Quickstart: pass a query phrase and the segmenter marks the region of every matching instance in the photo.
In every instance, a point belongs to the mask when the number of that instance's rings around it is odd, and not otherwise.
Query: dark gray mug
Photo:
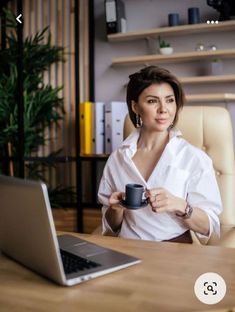
[[[145,190],[143,185],[137,184],[127,184],[125,188],[125,200],[126,204],[130,206],[134,206],[136,207],[141,206],[143,199],[143,194]]]

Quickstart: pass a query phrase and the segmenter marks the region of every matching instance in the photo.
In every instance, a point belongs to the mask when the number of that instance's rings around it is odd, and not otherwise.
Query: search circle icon
[[[226,293],[226,284],[223,278],[223,277],[216,273],[212,272],[208,272],[203,274],[198,277],[194,285],[194,290],[195,294],[199,301],[203,303],[211,305],[211,304],[215,304],[221,301],[224,297]]]

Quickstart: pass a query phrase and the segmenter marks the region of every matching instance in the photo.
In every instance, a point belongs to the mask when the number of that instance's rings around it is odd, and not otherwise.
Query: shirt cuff
[[[213,222],[213,220],[211,216],[207,214],[209,221],[209,233],[206,235],[196,232],[195,233],[195,234],[199,240],[201,244],[206,245],[210,238],[212,234],[213,233],[218,236],[219,239],[220,235],[220,229],[219,224],[218,226],[216,222]]]

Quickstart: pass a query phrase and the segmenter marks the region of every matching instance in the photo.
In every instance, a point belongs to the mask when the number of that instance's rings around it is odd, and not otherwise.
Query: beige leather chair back
[[[221,194],[224,209],[220,219],[222,225],[235,225],[235,172],[234,153],[232,128],[230,116],[227,110],[221,107],[203,106],[185,106],[179,115],[177,126],[182,132],[184,138],[195,146],[203,150],[212,158],[217,179]],[[130,120],[129,116],[127,114],[124,125],[124,139],[134,128]]]

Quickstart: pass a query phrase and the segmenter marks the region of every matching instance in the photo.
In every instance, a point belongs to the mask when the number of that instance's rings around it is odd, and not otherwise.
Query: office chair
[[[184,138],[193,145],[205,151],[212,159],[222,199],[223,207],[223,211],[220,216],[221,228],[221,236],[219,240],[212,236],[207,244],[215,245],[219,245],[227,247],[235,247],[235,167],[233,141],[232,126],[229,113],[225,108],[208,106],[185,106],[179,115],[177,126],[182,132]],[[124,124],[124,138],[126,138],[134,128],[134,127],[130,120],[129,115],[127,115]],[[200,243],[194,233],[192,233],[194,242]]]

